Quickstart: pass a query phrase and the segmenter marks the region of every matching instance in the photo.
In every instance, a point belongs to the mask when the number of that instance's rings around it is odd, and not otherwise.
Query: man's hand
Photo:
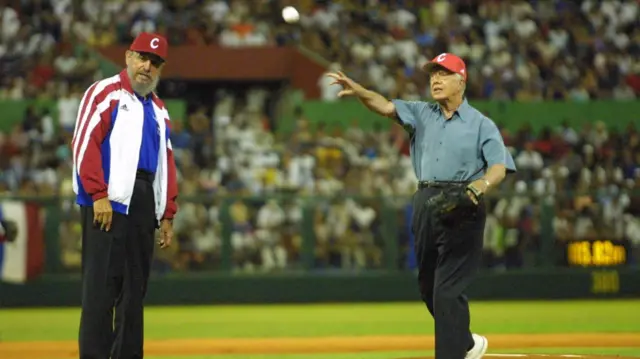
[[[109,231],[111,229],[113,214],[112,208],[108,197],[104,197],[95,201],[93,205],[94,215],[94,220],[93,218],[94,225],[99,225],[101,230]]]
[[[338,97],[351,96],[356,96],[368,109],[385,117],[394,118],[396,117],[396,111],[395,106],[392,101],[387,100],[385,97],[373,91],[368,90],[348,77],[343,72],[339,71],[329,73],[325,75],[334,79],[331,85],[337,84],[342,86],[343,89],[338,93]]]
[[[426,205],[433,214],[446,226],[454,226],[464,220],[477,209],[477,205],[472,202],[471,195],[469,195],[469,189],[461,186],[444,190],[440,193],[430,198],[426,203]]]
[[[169,247],[171,245],[173,236],[173,231],[172,220],[168,219],[163,219],[160,223],[160,238],[158,243],[162,249]]]
[[[342,72],[338,71],[339,72],[332,72],[325,75],[332,78],[336,81],[332,81],[331,85],[337,84],[342,86],[343,89],[338,93],[338,97],[342,97],[347,96],[356,95],[357,91],[363,89],[362,86],[357,83],[348,77]]]
[[[469,184],[468,188],[467,193],[469,197],[473,202],[476,206],[479,202],[477,198],[483,195],[488,190],[488,186],[484,179],[479,179]],[[469,187],[473,188],[473,190],[469,188]]]

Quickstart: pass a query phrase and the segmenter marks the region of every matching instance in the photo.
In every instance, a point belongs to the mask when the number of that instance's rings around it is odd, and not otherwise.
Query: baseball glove
[[[6,220],[2,220],[1,222],[0,220],[0,225],[4,230],[4,240],[8,242],[11,242],[15,241],[17,234],[17,225],[12,221]]]
[[[428,205],[439,219],[446,225],[454,225],[469,216],[475,213],[477,206],[469,196],[473,196],[478,204],[482,198],[482,193],[472,186],[455,188],[444,191],[428,200]]]

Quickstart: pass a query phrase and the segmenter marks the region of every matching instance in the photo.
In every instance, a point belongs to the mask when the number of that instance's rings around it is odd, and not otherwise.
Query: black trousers
[[[93,224],[93,207],[81,207],[82,226],[82,308],[79,337],[79,351],[81,359],[124,359],[143,358],[143,302],[146,292],[154,245],[154,233],[156,226],[154,193],[152,185],[148,180],[136,179],[135,186],[128,216],[114,212],[111,231],[105,232]]]
[[[455,225],[443,225],[436,217],[432,208],[427,205],[428,199],[440,193],[443,189],[425,188],[417,191],[413,198],[413,214],[412,231],[414,235],[418,269],[418,280],[421,297],[434,319],[435,325],[435,359],[463,359],[468,351],[473,345],[470,329],[470,314],[467,298],[463,293],[470,284],[480,265],[482,252],[483,236],[486,214],[484,203],[480,203],[476,212],[462,219]]]

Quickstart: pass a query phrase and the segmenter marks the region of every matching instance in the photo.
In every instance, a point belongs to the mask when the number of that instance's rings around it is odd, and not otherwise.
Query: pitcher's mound
[[[483,356],[483,358],[492,359],[637,359],[639,358],[626,357],[614,355],[586,355],[556,354],[487,354]],[[401,359],[433,359],[433,357],[414,357],[412,358],[398,358]]]

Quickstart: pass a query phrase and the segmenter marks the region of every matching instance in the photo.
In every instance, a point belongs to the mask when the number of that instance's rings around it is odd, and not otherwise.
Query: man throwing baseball
[[[464,97],[467,77],[466,66],[462,59],[452,54],[443,53],[424,65],[423,69],[430,77],[430,90],[435,103],[418,101],[388,100],[379,94],[364,88],[340,72],[327,74],[343,87],[338,96],[355,96],[372,111],[395,120],[409,133],[411,146],[410,152],[415,173],[419,181],[417,191],[413,197],[412,231],[415,237],[416,254],[419,270],[418,278],[421,297],[435,321],[435,359],[480,359],[488,348],[487,338],[470,332],[470,314],[467,299],[464,294],[480,264],[486,213],[483,197],[487,192],[501,183],[507,173],[515,172],[515,165],[494,122],[472,107]]]

